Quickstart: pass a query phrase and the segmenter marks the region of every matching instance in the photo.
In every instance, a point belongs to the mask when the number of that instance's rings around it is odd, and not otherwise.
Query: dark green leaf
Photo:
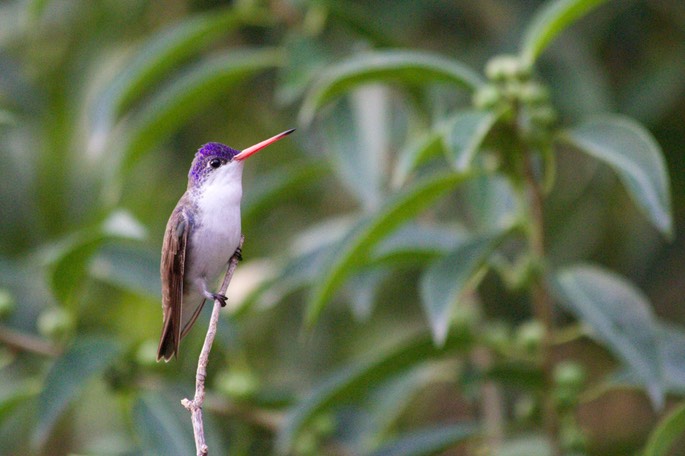
[[[142,450],[145,455],[191,455],[196,454],[190,418],[190,414],[186,412],[182,415],[183,409],[179,401],[175,402],[159,394],[148,393],[141,396],[133,407],[133,416],[136,432],[141,441]]]
[[[285,198],[293,198],[303,187],[324,174],[326,168],[322,163],[314,162],[299,163],[289,166],[284,166],[267,174],[260,174],[258,183],[244,193],[241,209],[243,220],[255,219],[268,210],[279,203]]]
[[[145,235],[145,230],[127,211],[114,211],[102,224],[94,229],[78,234],[63,247],[54,261],[51,279],[51,289],[59,301],[69,305],[73,300],[84,278],[88,266],[93,256],[106,241],[116,239],[132,239],[141,240]]]
[[[378,244],[372,252],[371,256],[373,264],[380,263],[391,265],[396,265],[404,263],[410,263],[422,262],[447,253],[452,250],[459,244],[465,240],[468,235],[465,229],[457,225],[420,224],[411,222],[398,229]]]
[[[145,89],[165,76],[177,64],[222,36],[227,34],[240,25],[242,19],[237,9],[231,8],[221,11],[214,11],[210,14],[200,14],[173,25],[158,32],[149,38],[128,63],[125,68],[109,85],[103,92],[96,104],[96,119],[105,122],[107,131],[111,127],[114,121],[133,100],[143,94]]]
[[[442,129],[438,127],[430,130],[418,138],[410,142],[400,151],[399,155],[392,179],[392,187],[399,188],[404,184],[412,171],[417,167],[432,157],[437,156],[442,150]]]
[[[103,246],[90,263],[89,268],[90,276],[104,282],[132,292],[157,297],[161,296],[161,281],[159,271],[160,253],[118,244]]]
[[[681,404],[660,421],[656,428],[652,431],[643,454],[643,456],[668,456],[673,454],[674,444],[685,435],[685,404]]]
[[[316,111],[327,102],[358,85],[372,81],[386,82],[399,80],[406,83],[421,84],[433,82],[447,82],[473,91],[482,81],[479,75],[457,61],[437,55],[424,52],[406,51],[378,51],[357,55],[328,69],[321,77],[306,97],[300,113],[300,123],[306,125],[310,124]]]
[[[368,362],[356,364],[340,371],[333,375],[289,413],[277,436],[277,451],[281,454],[288,454],[301,430],[320,412],[337,405],[348,403],[363,396],[370,386],[380,383],[391,378],[401,372],[435,357],[442,357],[451,352],[467,350],[470,346],[471,336],[465,333],[448,337],[442,349],[435,348],[429,335],[421,335]]]
[[[280,65],[283,57],[280,51],[272,49],[261,49],[257,50],[237,50],[204,59],[166,86],[153,96],[142,111],[132,119],[132,126],[125,148],[125,166],[131,166],[140,156],[166,137],[204,107],[238,82],[250,76]]]
[[[526,29],[521,46],[521,55],[525,63],[533,64],[539,56],[555,37],[577,20],[594,8],[605,2],[607,0],[554,0],[546,3],[538,10]]]
[[[515,193],[510,181],[501,175],[490,175],[486,174],[470,180],[464,185],[464,194],[463,201],[468,210],[468,219],[472,224],[474,232],[486,232],[506,228],[515,222],[517,208],[516,204]]]
[[[43,390],[39,398],[39,419],[33,437],[34,444],[40,446],[46,441],[55,424],[67,407],[75,401],[87,382],[104,371],[121,351],[117,343],[111,339],[99,337],[81,337],[76,339],[70,349],[56,361],[48,373]]]
[[[604,345],[618,357],[642,380],[653,403],[658,408],[663,407],[664,397],[663,361],[656,332],[656,326],[647,298],[631,284],[615,274],[595,266],[587,265],[579,265],[558,270],[550,280],[552,288],[565,308],[591,329],[591,336]]]
[[[406,434],[394,441],[389,443],[369,454],[372,456],[426,456],[440,454],[474,436],[478,432],[478,428],[474,425],[469,423],[464,425],[463,423],[439,427],[431,428]]]
[[[665,162],[659,145],[646,129],[631,119],[618,116],[605,116],[587,122],[567,132],[563,138],[579,149],[611,166],[618,175],[634,201],[660,231],[670,237],[673,232],[673,226],[671,208],[670,185]]]
[[[386,139],[384,133],[385,127],[384,116],[390,114],[381,107],[378,111],[370,105],[356,102],[353,98],[337,103],[332,114],[321,121],[324,133],[322,140],[323,146],[334,165],[333,170],[362,207],[369,208],[376,208],[382,199],[382,186],[384,177],[383,168],[385,149],[383,145]],[[365,123],[361,121],[364,116],[373,117],[373,121]],[[365,113],[361,110],[374,111]],[[383,101],[378,104],[383,106]]]
[[[335,251],[330,254],[328,263],[324,266],[320,279],[316,281],[307,305],[306,318],[307,325],[312,325],[316,320],[328,301],[343,282],[368,254],[375,244],[390,233],[401,224],[415,216],[438,198],[466,180],[471,175],[450,173],[433,176],[417,183],[413,186],[390,200],[374,214],[369,215],[363,219],[353,228]]]
[[[486,137],[499,117],[492,111],[466,110],[461,112],[453,118],[451,123],[444,136],[445,149],[449,163],[458,171],[465,171],[470,167],[471,163]]]
[[[420,291],[424,310],[428,318],[435,343],[440,346],[446,339],[454,308],[459,305],[460,300],[464,293],[475,286],[474,281],[479,277],[478,273],[492,251],[502,239],[502,233],[495,234],[469,239],[457,246],[452,252],[433,263],[421,278]]]

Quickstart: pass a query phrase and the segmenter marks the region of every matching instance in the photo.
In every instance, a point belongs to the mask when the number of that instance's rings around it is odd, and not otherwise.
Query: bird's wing
[[[181,316],[186,249],[190,223],[187,216],[183,210],[175,210],[167,225],[163,244],[161,266],[163,322],[163,328],[158,350],[157,360],[163,359],[167,361],[178,352],[181,336]]]

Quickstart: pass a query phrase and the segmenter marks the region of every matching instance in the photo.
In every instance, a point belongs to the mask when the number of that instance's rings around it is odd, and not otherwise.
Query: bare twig
[[[26,351],[50,357],[55,357],[60,355],[62,351],[61,347],[51,342],[36,336],[14,330],[4,326],[0,326],[0,343],[4,344],[14,350],[21,351]]]
[[[205,383],[208,360],[211,349],[216,333],[221,307],[221,301],[215,300],[205,340],[199,357],[196,375],[196,385],[195,394],[193,400],[185,398],[181,402],[184,407],[191,412],[191,417],[197,452],[198,456],[208,456],[208,447],[205,440],[202,413],[202,408],[205,397]],[[235,270],[240,259],[240,252],[242,248],[245,236],[241,236],[238,248],[230,260],[225,276],[218,294],[225,295]]]

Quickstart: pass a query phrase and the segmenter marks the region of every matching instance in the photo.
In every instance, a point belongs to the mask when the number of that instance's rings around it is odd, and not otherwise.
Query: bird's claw
[[[225,307],[227,304],[227,298],[226,296],[221,294],[216,293],[211,295],[214,300],[216,300],[220,301],[221,305],[221,307]]]
[[[234,255],[237,259],[239,261],[243,261],[242,250],[239,246],[234,253]]]

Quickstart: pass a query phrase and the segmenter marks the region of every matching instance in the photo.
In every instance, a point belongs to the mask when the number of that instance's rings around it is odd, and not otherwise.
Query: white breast
[[[190,269],[189,273],[194,277],[203,276],[210,282],[215,280],[225,267],[228,261],[238,247],[241,234],[241,219],[240,206],[242,195],[242,163],[231,163],[216,171],[218,175],[205,185],[197,201],[197,211],[190,240],[193,258],[187,265]]]

